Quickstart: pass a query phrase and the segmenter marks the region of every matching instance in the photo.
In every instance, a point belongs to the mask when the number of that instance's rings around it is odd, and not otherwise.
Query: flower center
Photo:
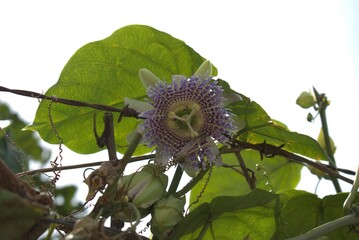
[[[186,138],[194,138],[199,136],[199,132],[203,125],[204,121],[203,113],[201,111],[200,107],[197,103],[189,101],[182,101],[171,104],[169,108],[169,112],[167,120],[167,125],[172,132],[181,137]]]

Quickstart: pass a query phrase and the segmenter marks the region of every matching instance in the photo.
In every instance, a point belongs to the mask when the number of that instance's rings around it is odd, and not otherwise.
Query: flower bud
[[[101,239],[104,237],[101,231],[99,226],[99,222],[97,220],[88,216],[81,219],[77,220],[71,233],[66,236],[64,240],[77,240],[96,239]]]
[[[138,208],[144,209],[149,207],[163,196],[166,190],[167,185],[168,181],[168,177],[163,173],[154,164],[150,164],[143,167],[142,170],[121,178],[118,184],[118,189],[123,190],[127,197],[129,202],[131,202]]]
[[[301,107],[306,109],[312,107],[316,102],[314,97],[311,93],[307,92],[302,92],[299,97],[298,97],[296,101],[297,105],[301,106]]]
[[[183,217],[183,211],[185,203],[185,197],[180,198],[176,198],[171,195],[167,198],[164,198],[156,202],[152,214],[151,230],[154,235],[160,239],[165,239],[168,235],[172,229]]]
[[[313,122],[314,120],[314,116],[310,113],[308,113],[307,116],[307,121],[309,122]]]

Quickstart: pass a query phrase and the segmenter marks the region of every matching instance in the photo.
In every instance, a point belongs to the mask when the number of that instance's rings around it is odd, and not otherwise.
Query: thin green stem
[[[181,178],[183,174],[183,171],[182,167],[178,165],[177,167],[174,175],[170,186],[168,191],[167,196],[169,196],[175,193],[177,189],[180,182]]]
[[[336,168],[336,162],[334,156],[333,150],[331,146],[330,141],[329,129],[326,116],[326,109],[329,104],[324,94],[319,94],[317,90],[313,87],[313,91],[314,91],[319,108],[318,110],[321,121],[323,134],[325,143],[326,151],[327,154],[329,158],[329,163],[335,170]],[[342,191],[337,178],[331,178],[332,181],[334,186],[337,193],[342,192]]]
[[[199,172],[196,177],[195,177],[189,182],[179,191],[174,194],[174,196],[178,198],[184,195],[192,189],[204,176],[209,170],[211,168],[208,166],[207,165],[206,169]]]
[[[343,206],[344,212],[348,213],[352,211],[351,210],[353,206],[353,202],[355,198],[357,195],[358,190],[359,186],[359,165],[358,167],[355,178],[353,185],[351,189],[351,191],[345,201]]]
[[[324,135],[324,139],[326,150],[327,155],[330,157],[329,162],[331,166],[336,167],[336,164],[332,147],[331,148],[330,140],[329,129],[326,116],[326,109],[329,105],[329,104],[325,96],[318,93],[314,87],[314,90],[319,108],[318,110],[321,121],[323,134]]]
[[[135,134],[132,139],[132,140],[127,149],[123,157],[120,161],[120,162],[124,162],[124,164],[126,164],[130,161],[132,156],[140,142],[142,138],[142,135],[137,132],[135,132]]]
[[[116,168],[117,172],[117,176],[113,183],[108,185],[108,186],[105,190],[104,194],[99,198],[93,210],[90,214],[90,216],[94,218],[94,217],[98,215],[101,210],[112,204],[116,195],[117,187],[117,183],[122,175],[124,171],[126,166],[140,142],[140,141],[142,137],[143,136],[136,132],[131,141],[122,159],[118,161]]]
[[[351,214],[343,217],[324,224],[315,228],[304,234],[293,238],[288,239],[290,240],[304,240],[315,239],[326,234],[342,227],[357,224],[359,223],[359,215],[355,213]]]
[[[205,239],[204,238],[204,237],[207,231],[211,224],[211,222],[209,219],[205,224],[201,230],[201,231],[196,239],[199,240]]]

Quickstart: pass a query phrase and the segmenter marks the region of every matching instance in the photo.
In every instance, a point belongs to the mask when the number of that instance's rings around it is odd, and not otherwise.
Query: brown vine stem
[[[277,147],[265,143],[261,144],[252,144],[235,140],[238,143],[240,143],[240,147],[236,147],[222,150],[221,153],[232,153],[239,152],[244,148],[256,150],[260,152],[262,156],[269,156],[280,155],[288,158],[303,164],[312,166],[328,174],[329,176],[340,179],[348,183],[353,184],[353,180],[352,180],[340,175],[339,173],[331,169],[326,166],[307,159],[289,152]],[[2,86],[0,86],[0,91],[13,93],[15,94],[39,99],[50,100],[54,102],[57,102],[68,105],[89,107],[94,109],[106,111],[111,112],[116,112],[120,113],[120,117],[125,116],[130,117],[134,117],[138,118],[138,113],[134,110],[127,107],[120,109],[109,106],[98,104],[92,104],[75,100],[60,98],[53,96],[50,97],[43,94],[25,90],[10,89]],[[97,163],[82,164],[78,165],[59,167],[58,170],[65,170],[86,167],[96,166],[102,164],[97,161]],[[44,172],[48,172],[48,169],[39,169],[37,170],[24,172],[17,175],[23,176],[29,174]],[[125,159],[130,163],[132,158],[126,156]],[[144,159],[148,159],[146,155]],[[52,167],[50,171],[53,171]]]
[[[333,177],[335,177],[352,185],[354,181],[341,175],[337,172],[331,169],[327,166],[310,160],[277,147],[266,143],[258,144],[253,144],[239,141],[235,140],[240,147],[224,148],[220,149],[220,154],[231,154],[240,151],[244,149],[250,149],[258,151],[268,156],[269,155],[273,156],[278,155],[288,158],[302,164],[311,166],[316,168],[324,172]],[[73,165],[59,167],[59,170],[68,170],[82,168],[98,166],[107,161],[99,161],[97,162]],[[18,176],[33,175],[39,173],[53,172],[53,168],[42,168],[23,172],[17,174]],[[145,160],[154,159],[155,154],[151,154],[149,155],[133,157],[128,160],[128,164],[129,163]],[[191,183],[188,187],[189,191],[195,183]],[[262,152],[264,148],[267,151]]]
[[[61,103],[67,105],[82,107],[88,107],[99,110],[111,112],[117,112],[121,114],[122,115],[120,116],[140,118],[138,116],[139,113],[132,109],[127,107],[121,109],[105,105],[88,103],[76,100],[61,98],[59,98],[55,96],[46,96],[46,95],[30,91],[25,90],[11,89],[1,86],[0,87],[0,91],[5,92],[9,92],[15,94],[33,98],[45,100],[49,100],[53,102],[56,102]]]
[[[319,163],[315,162],[303,157],[287,151],[281,148],[282,146],[277,147],[266,143],[255,144],[234,140],[238,147],[225,148],[220,151],[222,154],[229,153],[234,153],[240,151],[244,149],[250,149],[258,151],[262,156],[271,157],[278,156],[282,156],[305,165],[308,165],[318,169],[328,174],[330,177],[337,178],[350,184],[353,184],[353,180],[349,179],[344,176],[340,175],[337,171],[331,169],[331,168]]]
[[[72,231],[76,222],[77,221],[75,221],[71,219],[65,219],[57,218],[59,219],[45,217],[41,219],[42,222],[49,223],[55,223],[61,226],[66,227],[71,231]],[[126,232],[114,229],[115,228],[112,228],[104,226],[103,229],[104,233],[109,237],[121,234],[126,234]],[[144,236],[136,236],[141,240],[148,240],[150,239]]]
[[[104,128],[103,132],[101,136],[98,136],[96,126],[96,114],[94,114],[94,120],[93,129],[97,144],[102,149],[105,145],[106,146],[108,153],[110,161],[118,161],[116,151],[116,146],[114,132],[113,120],[113,116],[111,112],[105,112],[103,119],[104,123]]]
[[[242,170],[244,176],[248,184],[250,189],[253,191],[256,187],[255,181],[253,181],[253,180],[250,176],[247,168],[241,155],[239,151],[237,151],[234,153],[239,163]]]
[[[72,165],[59,167],[56,169],[61,170],[70,170],[82,168],[86,168],[98,166],[105,162],[108,162],[108,160],[104,161],[100,161],[82,164],[81,164]],[[23,172],[17,174],[17,176],[21,177],[23,176],[32,175],[40,173],[45,173],[54,171],[52,167],[48,167],[50,168],[46,168],[31,170]],[[155,154],[151,154],[149,155],[148,155],[133,157],[128,161],[129,163],[146,160],[153,159],[155,156]]]

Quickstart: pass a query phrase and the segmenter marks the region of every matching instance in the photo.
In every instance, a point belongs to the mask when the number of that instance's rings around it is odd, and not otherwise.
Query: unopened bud
[[[312,107],[316,102],[314,96],[309,92],[302,92],[298,98],[297,97],[296,104],[300,106],[306,109]]]
[[[322,127],[318,136],[318,139],[317,140],[319,144],[323,149],[323,150],[327,151],[327,148],[325,143],[325,139]],[[336,150],[336,147],[334,142],[332,138],[330,137],[329,137],[331,152],[334,154]]]
[[[314,120],[314,118],[312,114],[310,113],[308,113],[307,116],[307,121],[309,122],[313,122]]]
[[[161,172],[157,166],[153,164],[150,164],[143,167],[141,171],[125,176],[121,178],[118,184],[118,188],[124,191],[128,198],[128,201],[133,203],[136,207],[144,209],[149,207],[163,196],[166,190],[168,179],[167,175]]]
[[[154,205],[154,209],[152,215],[151,230],[154,235],[160,239],[165,239],[174,226],[183,218],[183,213],[185,202],[185,197],[180,198],[176,198],[172,196],[167,197],[169,198],[164,198],[160,200]]]

